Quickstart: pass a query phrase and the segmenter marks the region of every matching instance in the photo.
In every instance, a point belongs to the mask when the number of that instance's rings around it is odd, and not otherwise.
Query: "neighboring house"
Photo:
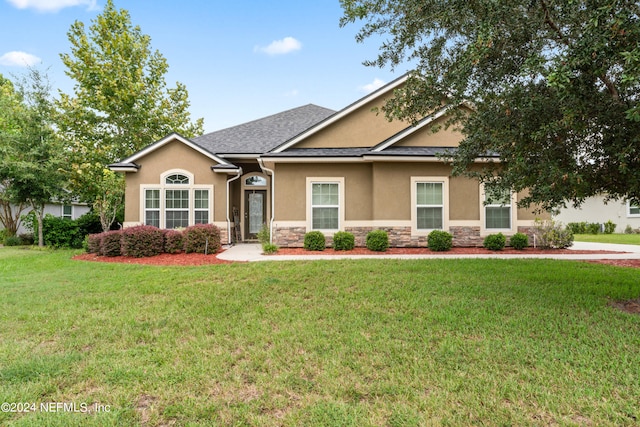
[[[568,207],[570,208],[561,209],[559,214],[555,215],[554,219],[566,224],[573,222],[604,223],[611,221],[616,224],[616,233],[623,233],[628,225],[633,229],[640,229],[640,206],[624,201],[614,200],[605,203],[605,196],[598,196],[586,199],[584,203],[578,208]]]
[[[337,112],[313,105],[308,105],[191,139],[174,133],[109,167],[126,175],[125,227],[146,224],[167,228],[185,227],[197,223],[213,223],[221,228],[223,242],[252,240],[265,223],[271,229],[273,242],[281,246],[302,246],[305,232],[319,229],[330,239],[334,232],[342,230],[354,233],[358,245],[364,245],[365,234],[374,229],[388,230],[391,246],[424,246],[429,232],[437,228],[452,232],[456,245],[481,245],[485,235],[501,232],[506,235],[529,230],[536,217],[531,211],[516,208],[517,194],[506,194],[499,200],[486,200],[483,190],[476,180],[451,176],[451,167],[438,158],[438,154],[456,147],[463,136],[452,129],[433,132],[433,127],[444,122],[448,109],[443,108],[413,126],[401,121],[391,121],[371,110],[381,106],[394,90],[407,80],[404,76]],[[479,164],[490,159],[478,159]]]
[[[76,219],[90,211],[90,207],[84,204],[72,202],[68,204],[56,203],[49,203],[45,205],[44,212],[45,215],[50,214],[50,215],[63,218]],[[17,233],[19,234],[30,232],[25,227],[22,221]],[[23,215],[28,214],[32,209],[28,206],[23,210]]]

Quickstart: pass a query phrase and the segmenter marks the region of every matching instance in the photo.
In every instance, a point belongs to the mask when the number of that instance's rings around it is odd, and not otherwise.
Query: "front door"
[[[257,239],[257,234],[265,223],[266,221],[266,190],[245,190],[245,206],[244,215],[245,215],[244,240],[250,240]]]

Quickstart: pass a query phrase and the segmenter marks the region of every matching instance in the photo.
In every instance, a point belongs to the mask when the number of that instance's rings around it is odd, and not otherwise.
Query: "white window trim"
[[[73,220],[75,217],[74,207],[72,204],[66,205],[64,204],[62,205],[61,206],[61,213],[60,217],[64,219],[65,218],[66,218],[64,211],[65,206],[69,206],[71,209],[71,213],[69,219]]]
[[[631,211],[631,207],[636,205],[632,205],[629,200],[626,203],[627,208],[626,209],[627,217],[630,218],[640,218],[640,214],[632,214]]]
[[[208,217],[208,224],[214,224],[214,185],[195,184],[194,175],[187,171],[179,169],[171,169],[160,174],[160,184],[140,184],[140,223],[144,225],[146,221],[145,214],[146,210],[145,203],[147,190],[159,190],[160,198],[160,213],[159,224],[161,229],[164,229],[166,225],[166,195],[165,190],[189,190],[189,209],[188,226],[195,225],[195,190],[209,190]],[[178,173],[189,177],[189,184],[166,184],[166,177]],[[200,211],[206,210],[204,209],[197,209]]]
[[[486,207],[493,206],[504,206],[502,205],[485,205],[486,195],[484,185],[480,185],[480,212],[481,232],[481,236],[488,236],[486,235],[501,233],[509,235],[517,233],[517,193],[511,191],[510,202],[510,228],[501,229],[493,228],[486,228]]]
[[[345,177],[306,177],[306,202],[307,210],[306,227],[307,231],[320,231],[325,234],[331,235],[338,231],[344,231],[345,213]],[[317,230],[312,227],[312,184],[322,184],[324,183],[333,184],[338,184],[339,199],[338,214],[338,229],[321,229]]]
[[[442,230],[448,232],[449,228],[449,177],[437,176],[413,176],[410,178],[411,188],[411,236],[426,236],[434,229],[418,229],[417,222],[417,183],[441,183],[443,188],[443,219]]]

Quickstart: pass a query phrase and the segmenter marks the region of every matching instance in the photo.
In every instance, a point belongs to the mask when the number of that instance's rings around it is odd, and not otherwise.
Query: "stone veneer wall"
[[[356,247],[366,247],[366,236],[370,231],[378,229],[386,231],[389,237],[389,243],[391,247],[427,247],[427,236],[411,236],[411,227],[346,227],[345,231],[354,234]],[[449,230],[453,237],[453,245],[459,247],[482,247],[484,239],[480,234],[480,227],[466,226],[452,226]],[[303,247],[304,243],[305,227],[277,227],[274,231],[274,243],[281,247]],[[518,232],[527,234],[531,245],[533,245],[533,227],[518,227]],[[326,236],[326,242],[328,248],[332,245],[332,236]]]

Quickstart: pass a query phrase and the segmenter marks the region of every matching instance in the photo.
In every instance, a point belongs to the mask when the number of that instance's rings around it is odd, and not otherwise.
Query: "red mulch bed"
[[[99,256],[95,254],[89,254],[85,253],[72,257],[76,260],[116,263],[152,265],[165,265],[188,266],[202,265],[223,264],[233,263],[230,261],[222,260],[217,258],[216,254],[210,254],[206,255],[202,254],[194,253],[161,254],[156,256],[150,257],[137,258],[120,256],[112,257]]]

